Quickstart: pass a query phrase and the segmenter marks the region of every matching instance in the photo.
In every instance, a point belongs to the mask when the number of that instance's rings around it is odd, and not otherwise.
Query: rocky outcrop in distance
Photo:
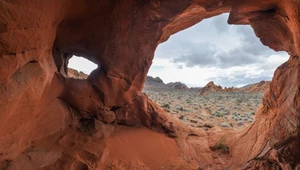
[[[209,94],[207,93],[216,92],[232,92],[238,89],[232,88],[223,88],[223,87],[219,85],[215,85],[213,81],[210,81],[209,83],[202,88],[201,87],[200,94],[202,96]]]
[[[184,84],[180,82],[169,82],[171,83],[167,83],[166,85],[171,88],[174,89],[187,89],[188,87]]]
[[[158,89],[156,88],[163,89],[187,89],[188,87],[184,84],[180,82],[172,82],[165,84],[161,78],[159,77],[154,78],[150,76],[147,76],[146,79],[144,87],[145,90],[150,89]]]
[[[82,79],[83,80],[88,78],[88,75],[83,72],[75,70],[76,69],[68,68],[68,72],[67,73],[68,77],[78,79]]]
[[[150,76],[147,76],[146,78],[146,82],[144,83],[148,84],[153,83],[151,82],[161,84],[165,84],[161,79],[160,77],[156,77],[154,78]]]
[[[244,86],[244,87],[239,88],[240,91],[251,92],[264,92],[269,88],[271,81],[260,81],[260,82]]]
[[[212,92],[242,92],[247,93],[256,92],[260,92],[262,93],[268,90],[269,87],[271,82],[269,81],[261,81],[258,83],[250,84],[243,87],[238,88],[234,87],[227,87],[223,88],[223,87],[219,85],[215,85],[213,81],[210,81],[209,83],[202,88],[201,87],[200,94],[202,96],[206,95]]]

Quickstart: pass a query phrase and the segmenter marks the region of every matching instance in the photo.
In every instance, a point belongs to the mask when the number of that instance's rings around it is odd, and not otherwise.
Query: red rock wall
[[[0,5],[0,141],[0,169],[105,169],[111,167],[119,169],[158,169],[163,166],[167,169],[227,168],[232,169],[250,168],[273,169],[293,169],[299,165],[299,137],[298,133],[299,121],[299,45],[299,2],[295,0],[268,0],[264,1],[254,0],[233,0],[185,1],[181,0],[151,1],[130,0],[126,1],[66,0],[41,1],[37,0],[1,0]],[[158,44],[168,39],[170,35],[199,22],[203,19],[230,11],[228,23],[233,24],[250,24],[262,43],[276,50],[285,50],[293,57],[277,69],[269,90],[265,95],[263,105],[257,114],[256,121],[248,128],[240,132],[220,131],[216,130],[209,133],[199,130],[191,129],[163,111],[141,92],[148,70],[151,65],[155,49]],[[141,136],[136,126],[144,126],[156,132],[164,133],[176,140],[176,145],[168,140],[166,144],[178,150],[169,153],[177,154],[176,158],[164,161],[158,160],[161,153],[152,153],[147,157],[149,149],[141,153],[141,159],[136,158],[132,162],[109,156],[115,152],[106,143],[115,141],[119,124],[130,126],[137,138],[132,139],[147,138],[147,135]],[[66,64],[70,55],[81,55],[98,64],[99,68],[92,72],[86,81],[70,79],[65,76]],[[225,136],[230,153],[219,153],[210,149],[220,138]],[[153,136],[151,131],[143,130],[149,136]],[[123,149],[119,154],[127,154]]]

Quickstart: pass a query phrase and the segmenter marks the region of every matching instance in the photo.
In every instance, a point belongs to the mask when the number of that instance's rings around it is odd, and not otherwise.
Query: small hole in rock
[[[87,79],[90,73],[98,67],[98,65],[87,59],[83,57],[77,56],[73,56],[69,59],[68,64],[68,77],[78,79]]]

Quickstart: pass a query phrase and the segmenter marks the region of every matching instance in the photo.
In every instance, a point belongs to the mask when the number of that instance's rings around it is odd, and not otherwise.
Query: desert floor
[[[254,121],[255,113],[258,108],[262,102],[263,93],[253,93],[231,92],[221,92],[211,93],[205,96],[199,96],[199,89],[185,89],[181,90],[175,89],[144,89],[144,93],[145,93],[154,101],[159,105],[170,113],[176,115],[180,119],[190,125],[190,126],[202,128],[206,130],[210,128],[215,126],[219,126],[225,128],[242,128],[250,124]]]

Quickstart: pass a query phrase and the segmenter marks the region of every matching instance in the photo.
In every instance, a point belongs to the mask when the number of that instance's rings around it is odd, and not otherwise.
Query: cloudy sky
[[[249,26],[227,25],[228,14],[222,14],[222,15],[207,19],[185,30],[179,32],[171,36],[169,40],[159,45],[156,50],[152,66],[149,71],[148,75],[155,77],[160,77],[165,83],[177,81],[183,82],[190,87],[201,87],[208,83],[208,81],[212,81],[223,86],[242,86],[248,84],[255,83],[262,80],[271,80],[274,72],[276,68],[288,59],[288,54],[284,52],[276,52],[269,48],[263,45],[255,35],[253,29]],[[70,60],[69,67],[88,73],[89,73],[97,66],[74,57]]]
[[[276,68],[288,59],[288,54],[284,52],[276,52],[269,48],[263,45],[255,35],[253,29],[249,26],[240,26],[227,24],[228,13],[222,15],[204,20],[196,25],[180,32],[170,37],[169,40],[159,45],[156,51],[153,64],[149,71],[148,75],[161,77],[165,83],[173,81],[180,81],[191,87],[200,86],[204,86],[208,81],[212,81],[223,86],[241,86],[263,80],[271,80],[274,72]]]

